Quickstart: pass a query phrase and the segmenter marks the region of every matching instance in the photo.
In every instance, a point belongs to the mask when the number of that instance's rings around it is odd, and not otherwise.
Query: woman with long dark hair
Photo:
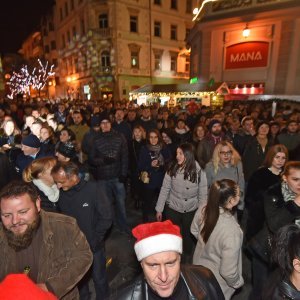
[[[200,206],[195,216],[191,226],[191,231],[198,240],[193,259],[193,264],[198,265],[202,265],[210,269],[214,274],[222,290],[226,300],[231,299],[236,289],[242,286],[244,282],[242,275],[242,255],[241,251],[243,236],[241,229],[235,218],[233,213],[235,208],[239,202],[240,198],[239,186],[232,180],[227,179],[223,179],[213,183],[210,189],[207,204],[204,208]]]
[[[300,230],[299,226],[292,224],[281,228],[276,235],[273,241],[273,259],[278,267],[278,270],[274,272],[265,285],[264,291],[262,295],[262,300],[300,299]]]
[[[144,196],[143,203],[142,202],[143,220],[144,222],[148,222],[151,215],[153,215],[153,219],[155,219],[155,209],[154,209],[162,184],[165,173],[165,169],[171,157],[171,154],[169,150],[164,144],[161,137],[160,133],[157,129],[153,129],[148,131],[147,136],[147,144],[141,148],[138,164],[138,168],[141,180],[143,184],[142,187],[142,192]]]
[[[165,175],[163,183],[156,206],[156,212],[157,221],[162,221],[162,212],[165,212],[166,219],[169,219],[180,227],[183,238],[183,260],[187,261],[191,257],[195,244],[190,232],[190,226],[196,211],[201,203],[202,207],[206,203],[207,197],[207,183],[205,174],[199,165],[195,160],[193,148],[192,144],[184,143],[177,148],[176,155],[176,159],[172,161],[171,165]]]

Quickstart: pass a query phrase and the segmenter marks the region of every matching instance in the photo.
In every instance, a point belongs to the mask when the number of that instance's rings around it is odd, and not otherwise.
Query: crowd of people
[[[300,225],[300,108],[298,103],[277,102],[277,111],[272,110],[271,102],[225,102],[223,107],[213,109],[197,103],[193,99],[185,106],[166,107],[156,102],[148,106],[124,101],[119,102],[32,100],[24,102],[21,98],[0,103],[0,186],[1,220],[0,242],[7,253],[0,261],[0,280],[10,273],[23,273],[25,266],[30,266],[29,277],[43,289],[51,292],[60,299],[90,299],[89,278],[93,279],[97,299],[107,299],[110,293],[106,273],[105,240],[112,229],[130,238],[132,234],[128,221],[126,203],[130,202],[137,210],[141,210],[141,226],[162,224],[165,219],[175,232],[178,228],[182,242],[180,248],[154,249],[141,258],[136,252],[144,272],[152,265],[147,258],[165,251],[175,251],[174,263],[166,263],[171,268],[179,263],[195,265],[190,271],[197,273],[196,266],[210,270],[209,277],[216,281],[220,290],[215,290],[216,299],[230,299],[243,284],[242,261],[243,255],[250,257],[252,268],[252,289],[249,299],[261,299],[272,292],[280,295],[285,291],[268,284],[266,292],[264,283],[276,273],[276,281],[289,286],[289,290],[300,299],[300,288],[295,276],[297,254],[300,250],[300,242],[294,244],[299,248],[288,249],[292,262],[282,261],[278,253],[283,251],[276,232],[283,230],[294,239],[298,238],[295,225]],[[172,296],[172,292],[187,294],[192,291],[183,289],[183,282],[178,275],[173,289],[162,292],[147,277],[150,299],[161,299]],[[45,252],[52,244],[44,239],[51,233],[60,236],[54,240],[57,253]],[[53,263],[46,272],[40,265],[40,255],[48,256],[44,264]],[[160,274],[154,279],[168,286],[170,280]],[[72,236],[75,244],[69,249],[63,243],[64,238],[68,244]],[[72,261],[81,258],[87,263],[84,267]],[[275,272],[277,267],[289,269],[282,273]],[[52,222],[61,223],[61,232],[54,226]],[[69,216],[75,218],[79,228],[68,228],[76,225]],[[128,299],[119,292],[116,299]],[[63,287],[63,274],[69,274]],[[55,272],[63,273],[54,280]],[[182,290],[178,291],[175,284],[180,284]],[[145,244],[151,250],[153,244]],[[40,247],[45,240],[45,249]]]

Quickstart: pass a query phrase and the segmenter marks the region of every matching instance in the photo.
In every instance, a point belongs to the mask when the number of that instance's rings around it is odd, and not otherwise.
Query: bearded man
[[[60,299],[80,299],[76,285],[88,270],[92,262],[92,255],[87,240],[77,225],[75,219],[64,215],[53,213],[43,211],[40,206],[40,197],[32,184],[21,182],[11,182],[0,191],[0,204],[2,224],[0,226],[0,282],[7,275],[13,273],[25,273],[43,290],[51,292]]]

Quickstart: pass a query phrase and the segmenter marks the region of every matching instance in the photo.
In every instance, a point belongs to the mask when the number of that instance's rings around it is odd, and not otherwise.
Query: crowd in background
[[[242,266],[242,250],[251,258],[253,288],[250,299],[260,299],[263,291],[263,284],[275,267],[270,258],[270,239],[277,230],[300,219],[300,103],[277,102],[276,111],[272,111],[272,102],[253,102],[243,101],[225,102],[222,108],[212,108],[199,104],[193,99],[186,104],[173,107],[162,106],[157,102],[147,106],[124,101],[114,102],[47,100],[33,100],[25,102],[21,99],[4,101],[0,105],[0,188],[14,179],[21,179],[27,182],[32,182],[39,192],[43,209],[75,216],[73,212],[61,204],[60,189],[66,192],[80,181],[97,182],[104,190],[114,211],[114,225],[122,234],[131,235],[126,213],[126,201],[132,201],[137,209],[142,209],[142,222],[161,221],[168,218],[180,226],[183,238],[183,262],[204,265],[212,270],[218,281],[226,299],[230,299],[236,290],[243,285]],[[58,177],[60,163],[71,162],[78,168],[78,180],[72,185]],[[64,173],[73,172],[65,168]]]

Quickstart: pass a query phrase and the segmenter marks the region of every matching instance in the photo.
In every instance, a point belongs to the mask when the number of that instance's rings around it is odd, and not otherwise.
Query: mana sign
[[[225,69],[253,68],[258,67],[266,67],[268,64],[269,46],[269,42],[244,42],[246,43],[241,43],[230,46],[226,48]]]

